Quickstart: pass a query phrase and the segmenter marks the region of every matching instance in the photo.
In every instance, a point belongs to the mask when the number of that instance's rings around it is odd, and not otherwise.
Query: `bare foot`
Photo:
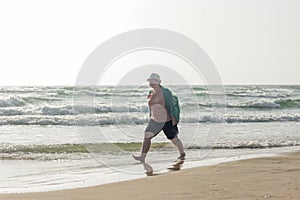
[[[186,154],[184,153],[177,158],[180,160],[185,160]]]
[[[138,156],[132,155],[132,157],[136,160],[141,162],[145,162],[145,158],[141,157],[143,156]]]

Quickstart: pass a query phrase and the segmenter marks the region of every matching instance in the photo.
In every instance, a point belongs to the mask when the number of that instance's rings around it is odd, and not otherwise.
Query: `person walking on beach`
[[[179,121],[179,110],[176,110],[172,94],[170,90],[160,85],[161,81],[160,76],[153,72],[147,80],[150,86],[153,90],[149,92],[148,99],[148,103],[150,110],[150,120],[145,130],[144,135],[144,142],[143,140],[141,155],[137,156],[133,155],[133,158],[138,161],[144,162],[151,145],[151,139],[158,135],[162,130],[168,139],[178,148],[180,155],[177,159],[184,160],[186,155],[181,141],[178,137],[178,129],[177,124]]]

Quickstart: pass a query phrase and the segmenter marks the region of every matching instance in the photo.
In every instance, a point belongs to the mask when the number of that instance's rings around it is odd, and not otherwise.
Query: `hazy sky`
[[[12,0],[10,1],[0,1],[0,85],[74,85],[78,73],[84,61],[91,52],[104,41],[120,33],[140,28],[160,28],[172,30],[185,35],[198,43],[207,53],[215,64],[224,83],[229,84],[300,84],[300,0],[191,0],[187,1],[181,0],[109,0],[105,1],[73,0],[68,1],[58,0],[47,1],[33,0],[20,1]],[[117,78],[111,74],[105,78],[113,80]],[[121,69],[126,70],[126,66]]]

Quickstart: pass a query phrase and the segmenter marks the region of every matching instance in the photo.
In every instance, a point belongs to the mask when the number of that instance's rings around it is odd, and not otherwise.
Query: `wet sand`
[[[140,179],[103,185],[93,187],[58,191],[37,193],[15,194],[0,195],[0,200],[96,200],[103,199],[108,200],[112,199],[133,200],[141,199],[148,200],[155,200],[162,199],[167,200],[172,199],[176,200],[205,199],[264,199],[300,199],[300,152],[281,156],[252,159],[225,163],[213,166],[200,167],[167,173],[162,175],[148,177]]]

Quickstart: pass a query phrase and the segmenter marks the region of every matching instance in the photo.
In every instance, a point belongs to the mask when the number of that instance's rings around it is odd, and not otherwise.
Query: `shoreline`
[[[191,168],[159,175],[132,180],[106,184],[92,187],[43,192],[12,194],[0,194],[0,200],[36,199],[51,200],[55,199],[59,200],[88,199],[86,200],[102,199],[141,199],[187,199],[300,199],[300,151],[277,156],[257,158],[227,162],[216,165]]]
[[[161,154],[154,154],[151,158],[160,157],[160,161],[149,160],[143,165],[142,163],[138,164],[138,163],[123,166],[123,172],[119,170],[99,168],[98,164],[94,162],[96,160],[89,160],[89,162],[80,163],[76,162],[76,166],[67,162],[63,167],[60,162],[50,162],[48,168],[47,173],[43,173],[39,175],[35,175],[31,176],[26,179],[22,177],[18,178],[19,174],[12,174],[8,176],[14,176],[12,180],[8,179],[5,182],[5,175],[3,178],[0,185],[0,194],[15,194],[36,193],[75,189],[91,187],[120,182],[144,178],[152,174],[163,174],[169,172],[168,168],[172,166],[172,161],[168,162],[169,156]],[[240,152],[235,152],[235,150],[215,151],[211,151],[206,159],[198,159],[199,153],[198,151],[188,151],[188,159],[183,164],[178,167],[183,170],[192,168],[217,165],[228,162],[257,158],[275,156],[300,151],[300,148],[288,147],[283,148],[271,148],[256,150],[251,150]],[[15,166],[21,165],[26,166],[30,166],[34,163],[30,162],[24,165],[24,163],[6,164],[6,162],[2,162],[4,171],[7,167],[11,167],[17,170]],[[72,171],[63,171],[59,174],[56,174],[57,167],[62,168],[71,167]],[[90,168],[85,171],[77,170],[78,165],[90,166]],[[35,164],[42,164],[38,162],[34,164],[39,168],[44,166],[38,166]],[[23,184],[27,181],[27,187]],[[124,171],[128,171],[130,173],[124,173]],[[11,181],[15,180],[15,184]]]

